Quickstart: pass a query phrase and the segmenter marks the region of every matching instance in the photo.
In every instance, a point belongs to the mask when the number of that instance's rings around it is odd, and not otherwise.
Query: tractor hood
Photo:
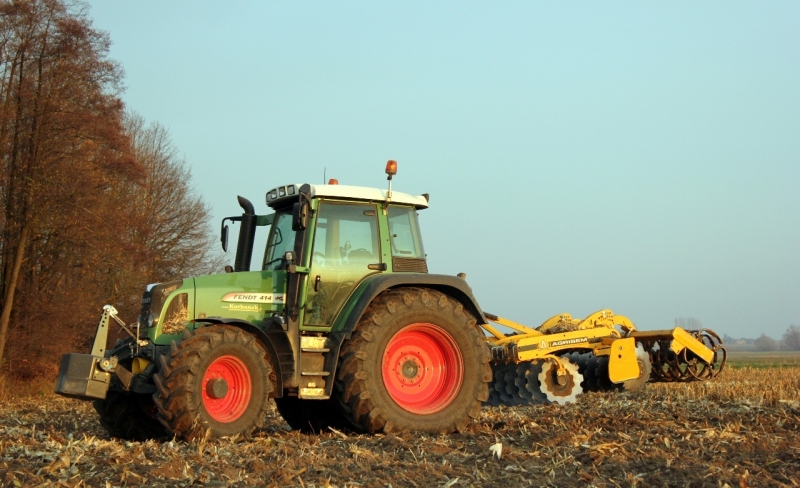
[[[185,329],[195,321],[202,322],[203,318],[220,317],[241,319],[260,326],[264,319],[281,312],[284,305],[286,285],[286,272],[281,270],[228,273],[190,278],[181,281],[159,284],[146,291],[143,299],[142,324],[147,327],[147,335],[155,344],[166,344],[182,335]]]

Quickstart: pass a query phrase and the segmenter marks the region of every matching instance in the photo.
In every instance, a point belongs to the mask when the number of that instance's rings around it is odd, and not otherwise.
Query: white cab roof
[[[385,201],[388,189],[381,189],[365,187],[341,185],[311,185],[311,197],[326,197],[348,199],[374,201]],[[402,192],[392,191],[390,201],[397,203],[408,204],[413,205],[417,208],[428,208],[428,201],[422,196],[413,196]]]
[[[381,189],[357,186],[339,185],[326,185],[310,185],[310,198],[323,197],[350,200],[381,202],[386,201],[387,189]],[[300,188],[303,184],[295,184],[276,188],[267,192],[267,204],[273,206],[283,200],[291,198],[296,200],[297,196],[294,190]],[[413,196],[402,192],[392,191],[390,202],[412,205],[418,209],[428,208],[428,200],[423,196]]]

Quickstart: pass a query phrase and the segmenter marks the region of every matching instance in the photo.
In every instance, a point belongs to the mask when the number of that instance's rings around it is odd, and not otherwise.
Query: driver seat
[[[369,261],[373,259],[373,254],[365,249],[357,249],[350,252],[347,257],[349,262],[358,261],[365,261],[363,262]]]

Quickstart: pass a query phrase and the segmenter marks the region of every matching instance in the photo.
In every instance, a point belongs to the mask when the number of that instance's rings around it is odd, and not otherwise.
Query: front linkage
[[[155,368],[154,363],[157,352],[156,346],[149,341],[139,339],[138,322],[134,333],[119,317],[117,311],[112,305],[104,305],[92,348],[91,354],[71,353],[63,355],[55,392],[68,397],[85,400],[105,400],[110,389],[117,389],[132,393],[151,394],[157,391],[151,380]],[[119,324],[132,338],[118,342],[112,350],[106,350],[109,328],[112,320]]]

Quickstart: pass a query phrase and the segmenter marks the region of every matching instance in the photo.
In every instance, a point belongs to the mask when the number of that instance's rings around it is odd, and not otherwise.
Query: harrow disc
[[[501,397],[503,400],[505,405],[512,406],[516,406],[527,403],[521,394],[520,388],[516,385],[517,373],[517,364],[509,364],[504,367],[503,373],[504,375],[503,381],[504,387],[504,392],[501,392]]]
[[[539,377],[542,371],[542,361],[534,361],[529,363],[525,363],[525,367],[523,373],[525,388],[531,396],[531,403],[548,403],[547,396],[542,391],[540,384]]]
[[[642,344],[638,343],[636,346],[636,356],[640,371],[639,377],[626,381],[622,383],[622,389],[626,391],[636,391],[642,389],[650,379],[652,368],[649,354],[645,350]]]
[[[485,403],[492,407],[497,407],[504,404],[503,403],[500,393],[501,389],[504,390],[504,375],[502,372],[503,364],[491,364],[493,380],[488,386],[489,390],[489,398]],[[498,382],[502,385],[499,389],[498,387]]]
[[[608,364],[609,360],[607,356],[596,356],[591,353],[580,354],[579,365],[584,365],[581,369],[584,376],[583,386],[585,391],[599,392],[619,390],[619,387],[611,382],[609,378]]]
[[[568,358],[562,357],[561,362],[567,373],[564,378],[563,384],[559,384],[557,374],[558,368],[555,364],[548,362],[544,363],[538,376],[539,384],[541,391],[549,402],[563,404],[576,401],[576,397],[583,392],[581,385],[583,381],[583,377],[580,373],[577,365],[573,364]]]
[[[530,404],[539,403],[540,399],[536,395],[536,391],[538,394],[538,385],[536,385],[534,379],[534,388],[535,392],[528,389],[528,379],[526,375],[531,369],[531,363],[521,363],[516,365],[514,383],[516,385],[520,399],[523,404]]]
[[[540,389],[538,377],[541,372],[541,361],[536,361],[529,362],[502,364],[492,364],[493,380],[489,387],[489,398],[485,403],[493,407],[502,405],[508,406],[531,405],[548,402],[547,398]]]

